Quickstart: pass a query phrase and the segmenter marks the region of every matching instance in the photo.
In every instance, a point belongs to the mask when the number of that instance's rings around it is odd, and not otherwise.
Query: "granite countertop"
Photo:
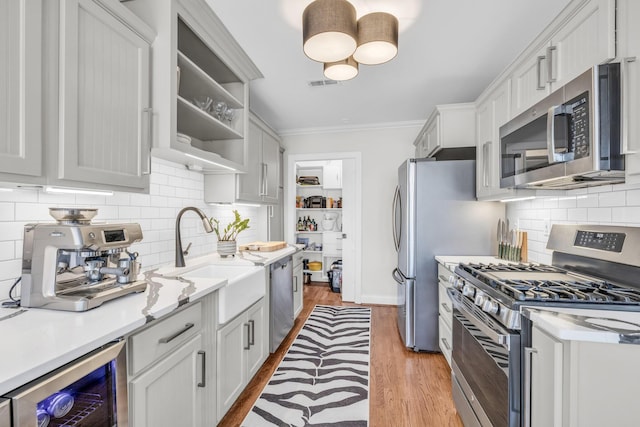
[[[536,325],[554,337],[561,340],[582,341],[607,343],[640,345],[640,312],[605,310],[577,309],[547,307],[522,307],[522,314],[529,319]]]
[[[236,266],[265,266],[296,252],[298,248],[289,246],[281,250],[270,252],[258,252],[244,251],[231,258],[222,258],[215,254],[186,259],[186,267],[177,269],[172,265],[142,273],[138,280],[147,280],[147,289],[143,292],[118,298],[86,312],[72,312],[33,308],[0,308],[0,335],[3,339],[3,345],[0,351],[0,396],[59,367],[111,341],[131,333],[149,322],[167,315],[186,302],[195,301],[227,285],[227,278],[198,278],[184,279],[179,275],[210,264]]]

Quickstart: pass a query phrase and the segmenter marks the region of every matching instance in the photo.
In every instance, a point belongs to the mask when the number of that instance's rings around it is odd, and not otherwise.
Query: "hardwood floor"
[[[416,353],[406,349],[400,339],[396,324],[396,306],[372,306],[371,362],[370,369],[370,427],[391,427],[463,426],[456,412],[451,395],[451,380],[449,366],[441,354]],[[294,327],[277,351],[271,355],[218,425],[220,427],[234,427],[239,426],[275,370],[303,324],[315,305],[355,305],[350,303],[342,303],[340,295],[332,292],[325,283],[305,285],[303,310],[295,321]]]

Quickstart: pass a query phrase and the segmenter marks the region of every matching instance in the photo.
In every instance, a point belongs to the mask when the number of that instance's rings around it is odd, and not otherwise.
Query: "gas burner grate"
[[[518,264],[461,264],[460,267],[478,280],[517,302],[549,302],[572,303],[588,303],[622,305],[640,305],[640,289],[624,287],[599,279],[570,280],[573,276],[563,269],[546,265]],[[522,272],[524,277],[529,273],[536,273],[537,279],[504,279],[500,280],[490,274],[502,272]],[[551,280],[539,279],[547,273],[565,274],[568,280]]]

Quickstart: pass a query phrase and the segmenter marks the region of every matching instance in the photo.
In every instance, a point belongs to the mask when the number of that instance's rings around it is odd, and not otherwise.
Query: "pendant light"
[[[356,11],[353,5],[345,0],[315,0],[304,9],[303,16],[303,51],[311,59],[319,62],[330,63],[343,60],[352,55],[357,46],[357,28]]]
[[[358,33],[358,46],[353,55],[354,59],[359,63],[370,65],[382,64],[392,59],[397,55],[398,49],[398,21],[396,17],[390,14],[382,12],[375,12],[363,16],[359,19],[357,25]]]
[[[357,63],[352,56],[351,56],[343,60],[324,64],[324,76],[329,79],[339,81],[349,80],[357,76],[359,71]]]

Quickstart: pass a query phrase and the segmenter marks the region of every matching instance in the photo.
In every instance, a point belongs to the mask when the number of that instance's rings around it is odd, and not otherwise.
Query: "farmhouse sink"
[[[245,310],[261,298],[266,294],[266,281],[265,268],[260,266],[243,266],[213,265],[210,264],[179,274],[185,279],[227,278],[228,284],[218,290],[218,318],[219,324],[224,324]]]

